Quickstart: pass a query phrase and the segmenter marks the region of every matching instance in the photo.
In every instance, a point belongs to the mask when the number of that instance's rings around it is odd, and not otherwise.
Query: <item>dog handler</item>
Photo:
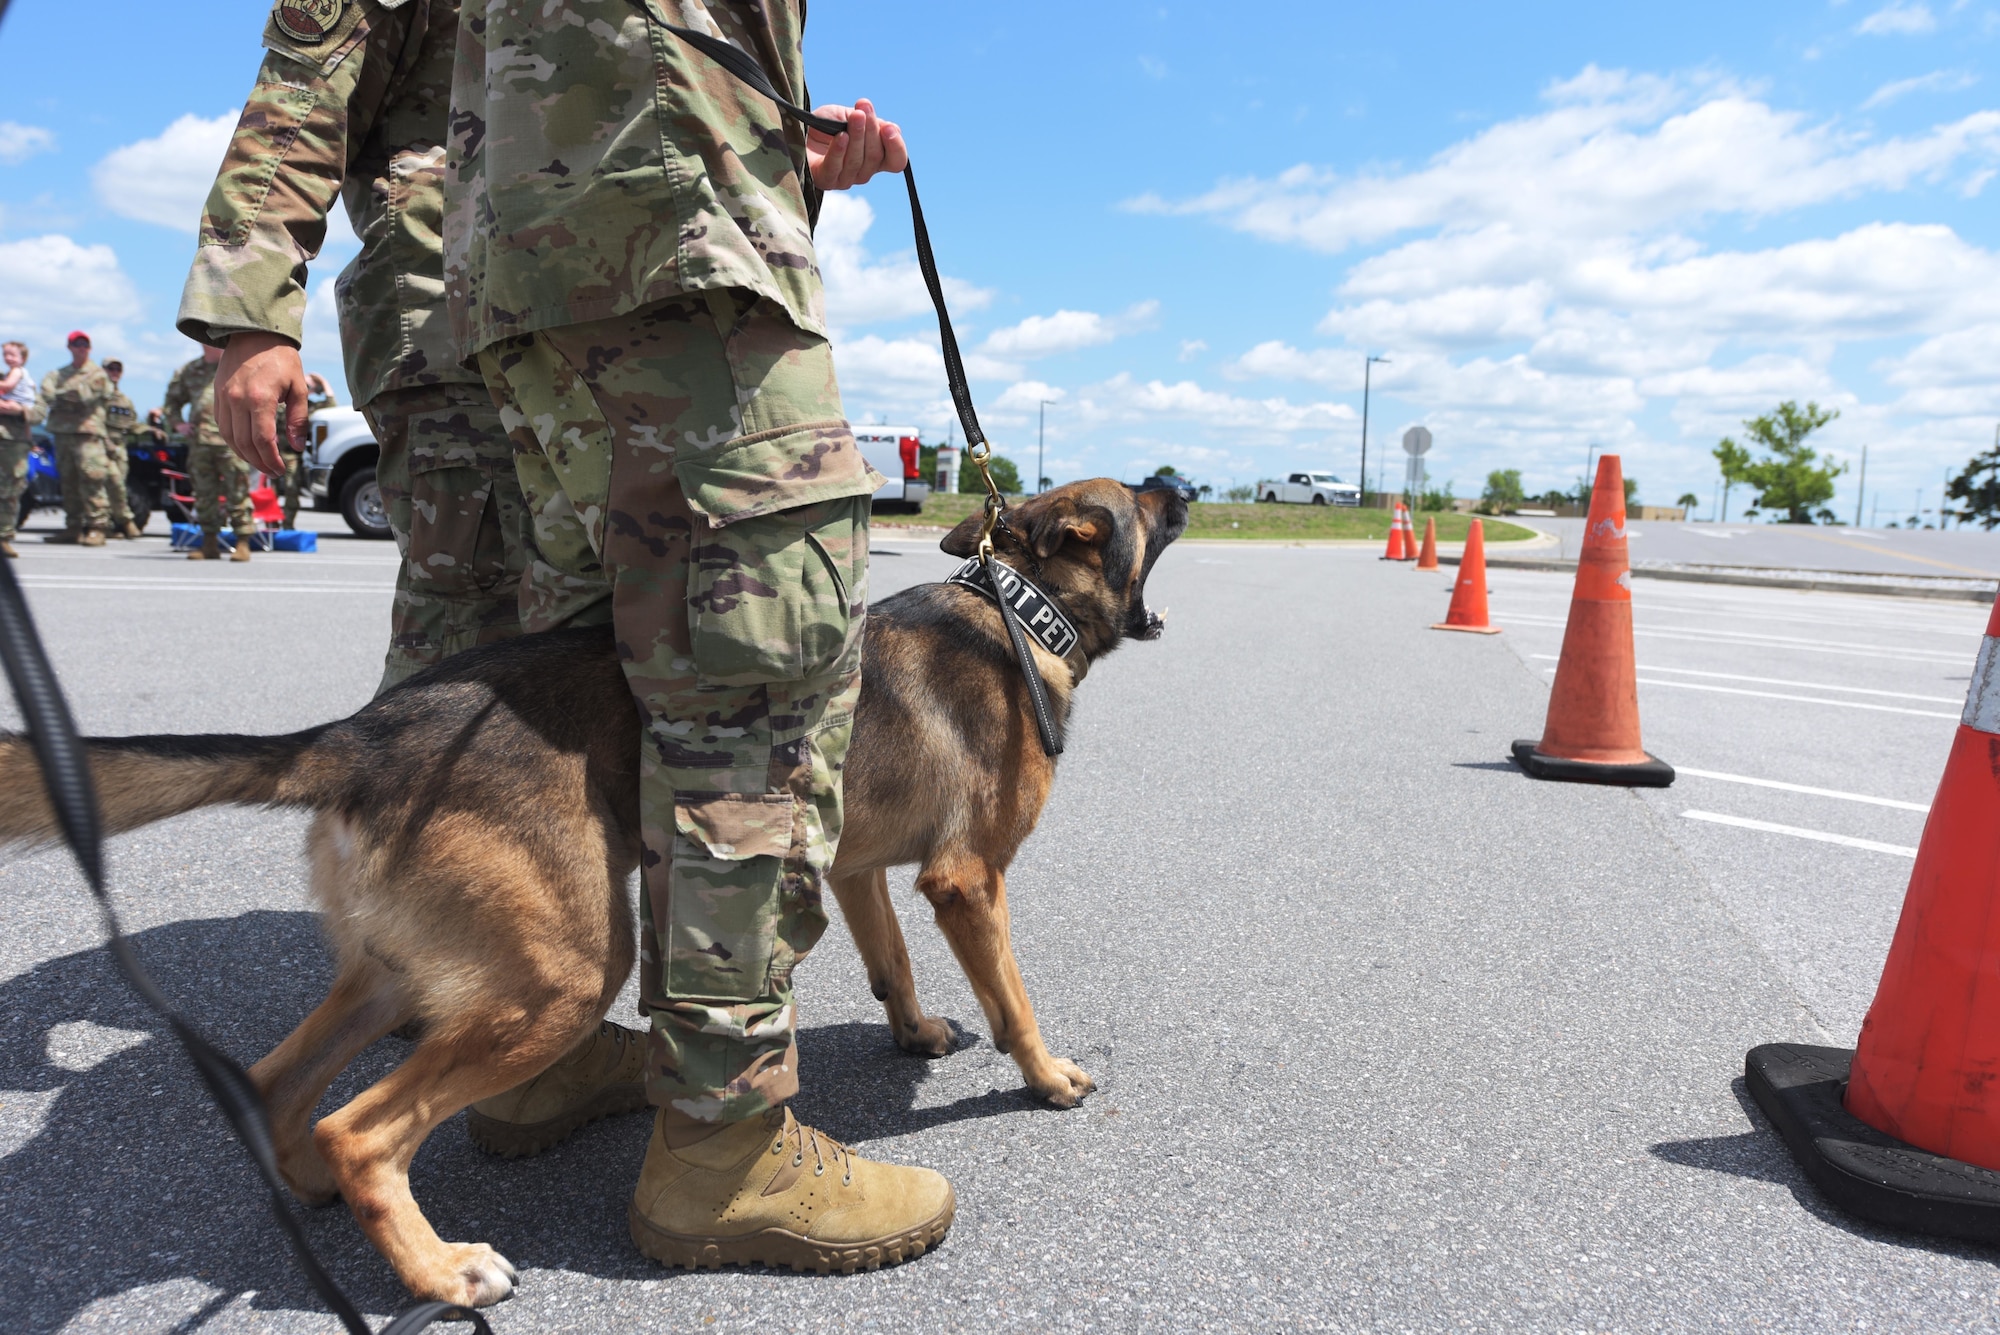
[[[800,1088],[791,975],[827,924],[820,896],[841,829],[840,773],[859,687],[870,495],[879,484],[845,422],[824,323],[808,200],[906,165],[900,134],[867,106],[822,109],[850,125],[838,138],[799,132],[767,101],[666,30],[666,21],[736,42],[801,104],[803,0],[491,0],[461,42],[454,86],[445,242],[455,332],[503,408],[535,527],[536,558],[522,592],[524,629],[611,623],[641,720],[642,1001],[652,1016],[647,1088],[660,1113],[629,1212],[636,1245],[667,1264],[761,1263],[847,1270],[906,1260],[942,1239],[955,1208],[950,1185],[932,1171],[866,1162],[795,1119],[784,1105]]]
[[[313,388],[297,354],[307,299],[306,266],[324,243],[329,209],[342,197],[362,249],[337,281],[337,298],[348,381],[381,447],[377,474],[401,554],[383,691],[457,651],[517,635],[520,576],[527,562],[528,526],[505,431],[479,376],[461,367],[453,350],[443,296],[442,175],[459,0],[280,0],[264,29],[265,57],[205,207],[198,249],[177,320],[182,333],[223,352],[215,392],[224,431],[236,453],[274,478],[284,476],[277,423],[303,442]],[[641,1035],[608,1022],[540,1077],[475,1106],[468,1128],[482,1147],[510,1156],[540,1152],[594,1118],[645,1107]]]

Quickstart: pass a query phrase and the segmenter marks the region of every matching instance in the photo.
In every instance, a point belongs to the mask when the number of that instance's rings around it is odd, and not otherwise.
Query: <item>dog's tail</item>
[[[331,799],[336,767],[313,755],[314,745],[327,730],[322,727],[284,736],[169,735],[87,739],[85,744],[96,787],[105,834],[115,834],[206,806],[233,804],[316,807]],[[56,842],[60,832],[29,740],[22,735],[0,733],[0,822],[0,843],[45,844]]]

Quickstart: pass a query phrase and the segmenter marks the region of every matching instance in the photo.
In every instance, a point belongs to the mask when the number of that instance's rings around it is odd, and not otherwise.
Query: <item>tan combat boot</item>
[[[234,540],[231,558],[233,562],[247,562],[251,560],[251,549],[252,534],[239,530],[234,533]]]
[[[200,547],[189,551],[186,557],[190,560],[213,560],[220,559],[219,532],[204,530]]]
[[[129,540],[138,540],[144,535],[134,519],[128,519],[119,531],[119,536]]]
[[[467,1131],[476,1146],[507,1159],[537,1154],[556,1145],[580,1127],[605,1117],[646,1108],[643,1067],[645,1035],[604,1021],[594,1035],[535,1078],[504,1093],[474,1104],[468,1115]]]
[[[756,1263],[825,1273],[870,1270],[918,1257],[943,1240],[954,1218],[955,1198],[948,1181],[931,1170],[888,1165],[859,1158],[844,1146],[797,1122],[786,1107],[762,1117],[714,1129],[662,1108],[628,1215],[634,1242],[643,1253],[666,1264],[691,1268]]]
[[[0,556],[9,559],[18,559],[18,552],[12,540],[0,540]]]
[[[105,545],[106,540],[103,530],[91,529],[82,533],[78,540],[78,545],[82,547],[101,547]]]
[[[42,541],[46,544],[73,545],[79,543],[80,535],[78,530],[66,528],[58,532],[44,535]]]

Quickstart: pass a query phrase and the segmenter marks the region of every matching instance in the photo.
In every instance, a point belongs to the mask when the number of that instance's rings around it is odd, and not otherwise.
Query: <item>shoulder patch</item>
[[[344,0],[279,0],[272,17],[282,33],[304,44],[317,45],[332,34],[346,6]]]
[[[372,0],[276,0],[264,36],[264,46],[328,71],[338,65],[362,31],[362,24]]]

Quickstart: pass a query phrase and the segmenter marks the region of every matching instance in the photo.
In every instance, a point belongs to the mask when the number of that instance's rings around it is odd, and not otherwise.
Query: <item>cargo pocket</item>
[[[743,795],[682,792],[676,794],[672,887],[663,939],[666,991],[670,998],[729,1002],[754,1002],[768,992],[784,865],[794,843],[797,807],[791,794]]]
[[[490,477],[476,469],[457,464],[425,467],[425,460],[411,459],[408,571],[412,586],[444,599],[489,596],[519,577],[509,573],[508,553]]]
[[[747,685],[808,680],[850,671],[857,662],[866,608],[868,496],[849,496],[739,521],[699,535],[692,549],[689,588],[690,645],[694,667],[705,685]]]

